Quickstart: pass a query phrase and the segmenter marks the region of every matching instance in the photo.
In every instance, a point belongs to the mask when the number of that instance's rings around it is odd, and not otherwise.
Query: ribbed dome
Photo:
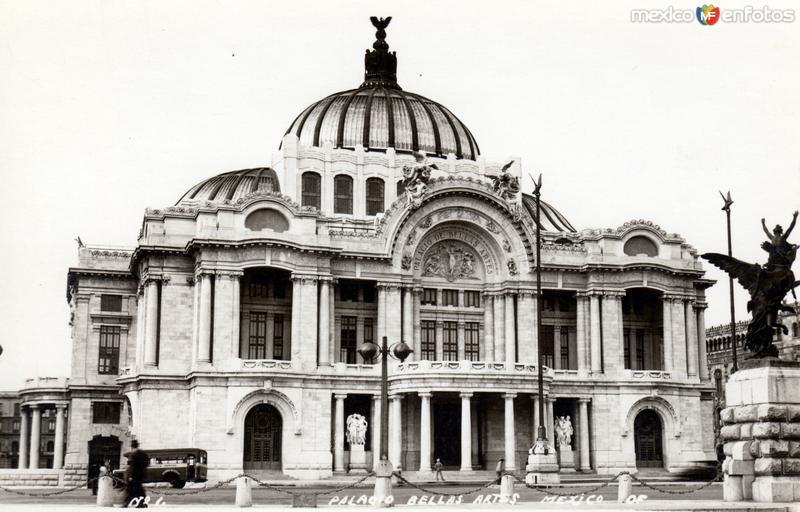
[[[338,92],[310,105],[296,118],[286,133],[296,135],[301,145],[318,147],[329,141],[336,148],[354,148],[358,144],[369,150],[385,151],[388,147],[400,152],[421,151],[433,156],[445,156],[451,152],[458,158],[476,159],[479,154],[479,148],[468,128],[444,106],[420,95],[403,91],[397,83],[396,74],[397,60],[394,52],[388,52],[385,29],[392,18],[370,18],[377,30],[372,52],[368,50],[365,56],[365,81],[359,88]]]
[[[540,222],[537,222],[543,231],[568,232],[577,232],[571,224],[557,209],[544,201],[541,201],[540,209],[542,218]],[[535,221],[536,219],[536,201],[534,196],[522,193],[522,202],[524,206],[528,211]]]
[[[240,198],[257,191],[265,191],[280,192],[280,187],[277,175],[272,168],[254,168],[223,173],[205,180],[195,185],[180,198],[176,205],[189,205],[201,203],[208,201],[215,202],[221,202],[225,200],[235,201]]]
[[[353,148],[359,144],[370,150],[385,150],[390,147],[400,151],[422,151],[435,156],[443,156],[453,152],[457,158],[475,159],[479,154],[478,145],[467,127],[444,106],[420,95],[398,89],[369,84],[361,88],[335,93],[309,106],[293,122],[287,133],[294,133],[302,144],[308,146],[320,146],[325,142],[331,142],[335,148]]]

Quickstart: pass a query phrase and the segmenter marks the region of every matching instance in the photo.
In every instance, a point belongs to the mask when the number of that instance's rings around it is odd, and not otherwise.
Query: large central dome
[[[318,147],[329,141],[335,148],[355,148],[358,144],[369,150],[385,151],[388,147],[400,152],[422,151],[432,156],[445,156],[451,152],[458,158],[476,159],[479,154],[478,145],[468,128],[444,106],[420,95],[402,90],[396,80],[396,57],[394,52],[389,52],[384,30],[391,18],[382,19],[372,18],[373,23],[378,30],[372,52],[368,50],[365,56],[365,82],[358,88],[335,93],[308,106],[294,121],[287,132],[296,135],[302,145]]]

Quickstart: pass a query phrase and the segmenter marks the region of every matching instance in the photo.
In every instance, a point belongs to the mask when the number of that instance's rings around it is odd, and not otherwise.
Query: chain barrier
[[[688,494],[702,490],[721,480],[723,475],[720,471],[713,479],[697,487],[689,489],[672,490],[657,486],[646,481],[627,471],[623,471],[618,473],[613,477],[594,487],[577,492],[567,492],[563,493],[543,488],[549,484],[529,484],[517,476],[511,473],[505,473],[505,475],[510,475],[517,481],[524,484],[528,488],[549,495],[557,496],[574,497],[587,494],[591,494],[614,483],[620,476],[627,475],[644,487],[666,494],[677,495],[683,495]]]
[[[463,491],[450,493],[450,492],[439,491],[428,489],[422,486],[408,480],[399,473],[393,471],[392,475],[405,484],[411,487],[426,493],[442,496],[454,496],[474,494],[493,485],[499,484],[500,479],[498,478],[490,481],[477,487]]]
[[[240,474],[224,481],[220,481],[209,487],[205,487],[194,489],[174,491],[169,491],[161,492],[151,488],[147,489],[154,494],[163,496],[190,495],[194,495],[199,494],[220,488],[235,481],[238,478],[246,475]]]
[[[98,481],[100,477],[95,477],[84,483],[83,482],[75,486],[56,490],[51,492],[38,492],[34,493],[1,486],[0,485],[0,490],[10,493],[30,497],[46,497],[60,495],[80,489],[88,489],[93,482]]]
[[[259,486],[294,496],[313,496],[317,497],[323,495],[337,493],[347,489],[355,487],[370,478],[375,476],[375,472],[370,472],[358,480],[348,483],[336,488],[317,491],[303,492],[291,490],[286,487],[262,481],[250,475],[246,474],[241,475],[256,481]]]

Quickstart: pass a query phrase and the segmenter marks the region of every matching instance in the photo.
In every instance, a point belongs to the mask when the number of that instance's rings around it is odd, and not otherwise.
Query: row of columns
[[[421,391],[417,393],[420,398],[419,444],[420,458],[419,472],[432,472],[433,448],[431,442],[432,436],[431,391]],[[398,394],[389,396],[389,422],[388,457],[396,469],[401,469],[402,445],[402,407],[401,402],[403,395]],[[505,468],[509,471],[517,471],[514,403],[517,393],[510,392],[502,394],[504,402],[504,450]],[[472,424],[471,401],[474,392],[460,392],[461,406],[461,456],[460,471],[472,471]],[[346,471],[344,454],[345,448],[345,433],[344,402],[347,395],[336,393],[334,397],[334,471],[341,472]],[[589,398],[578,398],[579,408],[577,420],[577,430],[579,437],[580,469],[590,471],[589,428]],[[373,456],[377,461],[380,418],[380,396],[373,396],[372,438]],[[548,441],[551,446],[555,445],[553,406],[556,398],[546,397],[545,420]],[[538,395],[531,395],[533,413],[533,437],[539,424],[539,402]]]
[[[27,404],[20,408],[21,419],[19,449],[18,469],[38,469],[40,460],[41,428],[41,404]],[[64,427],[66,404],[56,403],[56,417],[53,464],[52,469],[62,469],[64,459]],[[28,409],[30,409],[30,428],[29,430]]]

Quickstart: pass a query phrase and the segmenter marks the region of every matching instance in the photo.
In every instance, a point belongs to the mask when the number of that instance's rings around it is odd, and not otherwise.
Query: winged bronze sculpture
[[[783,300],[790,291],[797,299],[794,288],[800,285],[800,281],[796,281],[791,268],[797,255],[798,245],[789,243],[788,238],[796,223],[798,212],[795,211],[789,228],[784,232],[780,225],[776,225],[772,232],[768,230],[764,219],[761,220],[763,230],[769,239],[760,246],[769,254],[767,264],[747,263],[726,255],[717,253],[705,253],[702,257],[734,278],[750,293],[750,299],[747,304],[747,309],[751,314],[752,318],[747,328],[745,348],[754,354],[750,358],[778,357],[778,350],[773,344],[773,336],[777,329],[786,334],[788,330],[779,320],[779,311],[793,312],[793,308],[783,304]]]

